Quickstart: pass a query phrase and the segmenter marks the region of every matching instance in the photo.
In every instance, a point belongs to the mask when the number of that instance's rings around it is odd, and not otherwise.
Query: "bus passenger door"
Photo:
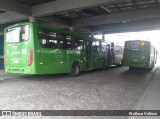
[[[116,49],[115,53],[115,57],[116,61],[115,60],[116,64],[120,64],[120,66],[122,61],[123,55],[123,47],[121,46],[117,46]]]
[[[91,67],[92,61],[92,51],[91,47],[92,47],[91,41],[86,41],[85,45],[86,49],[86,67],[87,69],[91,69],[92,65]]]
[[[88,62],[87,58],[86,51],[85,43],[83,39],[84,38],[76,37],[74,39],[74,55],[75,53],[74,57],[74,61],[79,61],[80,66],[80,70],[82,71],[87,69],[87,60]]]
[[[92,69],[94,69],[102,67],[102,63],[101,59],[102,59],[101,55],[101,51],[100,42],[98,41],[93,41],[92,44]]]
[[[108,53],[108,66],[111,66],[113,64],[112,61],[113,57],[112,59],[112,53],[110,44],[107,45]]]

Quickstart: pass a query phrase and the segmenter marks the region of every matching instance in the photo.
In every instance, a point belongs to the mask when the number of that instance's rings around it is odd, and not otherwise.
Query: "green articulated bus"
[[[118,45],[114,45],[113,41],[110,46],[110,44],[108,44],[108,66],[116,65],[117,66],[122,66],[122,62],[124,49],[123,46]]]
[[[130,40],[125,42],[124,50],[123,61],[123,66],[129,66],[130,69],[137,68],[145,68],[152,69],[156,63],[157,59],[157,53],[158,53],[156,49],[151,43],[150,41],[136,40]]]
[[[99,39],[93,39],[88,36],[81,33],[71,31],[62,29],[58,29],[47,25],[36,23],[31,23],[27,22],[25,23],[20,23],[10,26],[5,29],[4,57],[5,61],[5,71],[8,73],[31,74],[52,74],[65,73],[69,73],[73,76],[77,76],[81,71],[96,69],[100,68],[105,69],[105,67],[109,65],[108,62],[108,47],[107,43]]]

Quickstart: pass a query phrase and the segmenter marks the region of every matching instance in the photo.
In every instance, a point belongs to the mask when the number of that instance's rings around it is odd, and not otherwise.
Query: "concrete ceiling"
[[[33,16],[36,17],[39,22],[46,22],[51,24],[57,27],[69,27],[71,26],[77,28],[75,29],[79,29],[90,32],[91,31],[95,32],[102,31],[106,32],[115,31],[116,27],[117,29],[124,28],[124,26],[128,25],[130,26],[126,28],[131,30],[134,26],[129,24],[138,24],[141,26],[139,23],[143,23],[143,21],[150,21],[149,24],[143,25],[142,24],[143,28],[148,28],[147,25],[153,24],[152,21],[157,20],[155,21],[160,20],[160,13],[159,15],[160,7],[160,0],[1,0],[0,3],[0,24],[7,24],[13,22],[17,22],[23,20],[28,20],[29,16]],[[158,23],[157,26],[159,26]],[[118,27],[115,26],[120,26]]]

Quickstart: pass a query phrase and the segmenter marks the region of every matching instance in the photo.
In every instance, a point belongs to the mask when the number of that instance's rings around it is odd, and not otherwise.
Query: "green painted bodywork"
[[[85,41],[85,45],[88,41],[90,44],[93,40],[89,37],[83,34],[75,32],[71,32],[71,31],[54,28],[43,24],[33,23],[19,23],[14,25],[10,26],[5,29],[5,35],[7,29],[10,28],[22,25],[29,25],[30,29],[29,36],[29,40],[24,42],[14,43],[6,43],[6,34],[5,37],[4,47],[5,55],[5,61],[6,59],[5,66],[5,72],[9,73],[30,74],[51,74],[66,73],[70,73],[73,63],[78,63],[80,67],[80,71],[84,71],[99,68],[103,67],[102,66],[104,61],[105,61],[107,66],[107,53],[102,51],[98,52],[93,50],[92,47],[86,48],[87,49],[81,51],[60,49],[59,48],[55,49],[51,48],[42,48],[38,40],[38,34],[37,36],[38,28],[41,28],[51,30],[60,33],[68,34],[74,37],[81,37]],[[33,50],[33,61],[32,63],[29,67],[28,64],[29,50]]]
[[[122,61],[123,66],[127,66],[135,68],[150,68],[154,67],[155,64],[157,59],[157,52],[155,48],[151,45],[150,41],[145,41],[138,40],[134,41],[126,41],[125,44],[123,58],[123,63]],[[126,43],[129,42],[138,42],[136,41],[140,42],[144,42],[145,45],[147,45],[144,50],[135,50],[127,49],[126,47]]]

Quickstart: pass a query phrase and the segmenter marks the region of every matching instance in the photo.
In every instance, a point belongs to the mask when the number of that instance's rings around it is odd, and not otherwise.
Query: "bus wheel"
[[[129,70],[133,70],[135,68],[130,66],[129,65]]]
[[[107,62],[103,61],[102,68],[101,67],[102,71],[104,71],[106,70],[106,63]]]
[[[75,62],[72,66],[71,72],[71,76],[74,77],[78,76],[80,72],[80,69],[78,64],[76,63]]]
[[[118,67],[122,67],[122,63],[121,62],[118,64],[115,65]]]

